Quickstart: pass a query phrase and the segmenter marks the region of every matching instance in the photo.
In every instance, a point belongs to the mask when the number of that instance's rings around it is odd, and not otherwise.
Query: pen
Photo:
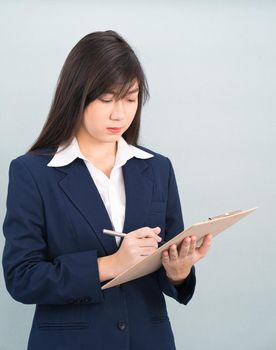
[[[102,229],[104,230],[102,231],[105,235],[106,234],[113,236],[124,237],[128,234],[124,233],[115,231],[106,229]],[[165,243],[162,239],[159,243],[161,246],[164,242]]]
[[[119,232],[106,229],[103,229],[103,233],[106,234],[113,236],[124,237],[128,234],[120,232]]]

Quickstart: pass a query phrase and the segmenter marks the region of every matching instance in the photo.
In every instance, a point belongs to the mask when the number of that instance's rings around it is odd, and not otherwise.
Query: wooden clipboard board
[[[237,210],[210,218],[208,220],[194,224],[177,235],[162,245],[152,254],[146,257],[141,261],[120,274],[102,286],[101,289],[103,290],[138,278],[144,276],[157,270],[162,266],[161,257],[162,259],[162,252],[167,249],[173,244],[179,246],[184,238],[188,236],[195,235],[197,238],[197,246],[199,245],[206,234],[210,233],[215,236],[237,222],[257,209],[257,207],[246,210]]]

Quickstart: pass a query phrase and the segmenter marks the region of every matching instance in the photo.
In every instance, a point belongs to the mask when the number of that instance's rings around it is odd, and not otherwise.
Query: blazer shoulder
[[[48,164],[53,157],[56,150],[48,148],[46,149],[47,148],[39,150],[39,152],[28,152],[15,158],[11,161],[11,165],[17,165],[21,164],[30,169],[44,167]]]
[[[137,148],[141,148],[140,149],[153,155],[153,157],[144,160],[147,162],[151,164],[155,167],[160,168],[171,170],[169,169],[172,167],[172,163],[170,159],[165,155],[159,153],[143,146],[139,145],[138,144]]]

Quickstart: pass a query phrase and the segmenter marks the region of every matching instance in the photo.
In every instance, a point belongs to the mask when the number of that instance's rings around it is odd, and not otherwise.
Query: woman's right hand
[[[158,242],[160,242],[162,237],[158,236],[161,231],[160,227],[151,228],[149,227],[142,227],[142,228],[129,232],[123,239],[122,243],[120,247],[117,252],[113,254],[114,261],[115,265],[116,275],[119,274],[132,266],[142,260],[147,256],[152,254],[158,247]]]

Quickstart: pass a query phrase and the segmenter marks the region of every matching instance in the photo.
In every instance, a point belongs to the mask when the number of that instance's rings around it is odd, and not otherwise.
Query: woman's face
[[[122,134],[129,128],[134,118],[138,105],[138,96],[139,88],[137,80],[129,89],[126,96],[116,101],[112,93],[103,94],[98,98],[90,103],[85,109],[81,127],[77,135],[93,142],[116,142]]]

